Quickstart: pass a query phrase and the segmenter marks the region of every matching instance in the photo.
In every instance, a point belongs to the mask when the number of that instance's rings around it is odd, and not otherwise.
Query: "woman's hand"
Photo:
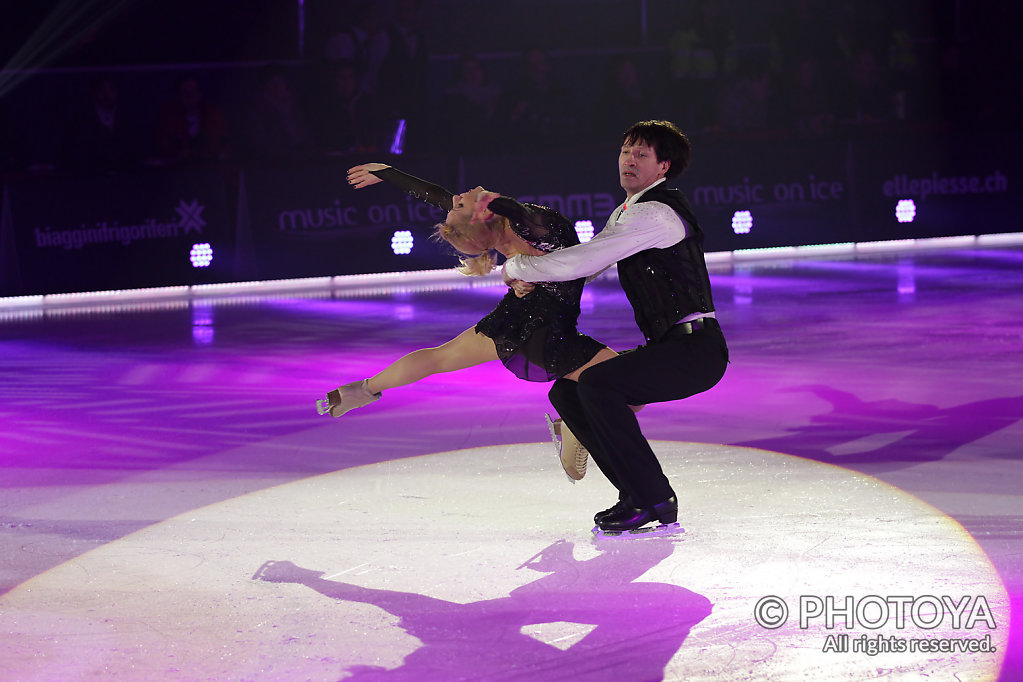
[[[349,169],[347,177],[348,183],[357,189],[381,182],[382,180],[370,172],[387,169],[391,166],[379,163],[370,163],[355,166]]]
[[[484,222],[492,218],[494,214],[488,207],[492,200],[500,197],[500,194],[484,190],[477,196],[473,214],[470,222]]]

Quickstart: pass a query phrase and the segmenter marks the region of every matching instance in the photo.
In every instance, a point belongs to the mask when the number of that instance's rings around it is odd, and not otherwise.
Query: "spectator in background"
[[[677,94],[678,100],[671,103],[672,108],[682,112],[681,118],[688,129],[699,129],[713,124],[716,114],[713,107],[718,79],[723,75],[725,55],[730,43],[731,28],[722,8],[722,3],[717,0],[703,0],[688,6],[692,16],[671,35],[669,47],[671,75],[676,82],[670,91]]]
[[[834,94],[828,85],[829,79],[824,78],[822,65],[815,57],[807,55],[795,61],[792,69],[786,76],[784,101],[788,104],[791,123],[799,136],[814,138],[830,136],[835,130]]]
[[[821,2],[817,0],[788,0],[788,4],[779,7],[772,5],[770,11],[777,12],[781,20],[776,22],[774,28],[782,54],[783,63],[787,69],[792,69],[796,63],[811,55],[821,66],[821,71],[830,75],[841,62],[842,54],[840,49],[839,28],[842,16],[841,8],[836,4]]]
[[[936,74],[931,78],[932,88],[928,100],[929,108],[928,117],[937,123],[953,130],[967,129],[972,127],[975,98],[973,79],[966,66],[963,46],[957,42],[949,42],[940,49]]]
[[[893,24],[893,16],[899,3],[893,3],[886,0],[846,0],[842,3],[837,3],[839,15],[837,41],[847,63],[855,62],[858,54],[865,51],[871,53],[878,62],[887,66],[894,50],[895,30]]]
[[[1018,130],[1023,116],[1023,106],[1018,97],[1006,96],[1005,84],[1015,78],[1023,66],[1023,39],[1016,37],[1014,43],[1000,46],[999,52],[1008,48],[1009,54],[998,54],[996,60],[990,52],[991,47],[951,40],[940,47],[935,72],[930,78],[925,117],[948,131],[987,131],[997,129]]]
[[[555,78],[546,52],[540,49],[530,49],[524,54],[519,80],[506,94],[505,102],[501,107],[509,137],[508,142],[520,149],[532,150],[559,147],[574,141],[575,128],[571,114],[569,95],[564,82]]]
[[[379,110],[372,95],[359,89],[359,74],[354,62],[341,61],[331,65],[332,78],[328,81],[324,92],[315,111],[314,129],[317,150],[329,154],[345,154],[359,152],[378,153],[385,137]]]
[[[922,95],[920,84],[922,79],[919,57],[914,39],[906,29],[900,28],[892,31],[892,41],[889,48],[890,86],[890,101],[889,114],[895,121],[906,121],[918,117]]]
[[[603,80],[604,90],[594,107],[595,116],[603,135],[623,131],[638,119],[655,119],[660,106],[644,81],[640,70],[635,60],[628,55],[614,61],[609,70],[608,78]]]
[[[176,79],[173,98],[164,104],[160,113],[155,133],[155,147],[160,157],[170,163],[182,163],[221,160],[227,156],[227,130],[225,117],[222,111],[204,98],[198,77],[194,74],[185,74]]]
[[[419,25],[419,0],[396,0],[394,18],[381,33],[383,47],[378,82],[378,99],[384,112],[393,120],[404,119],[409,133],[408,141],[414,149],[427,141],[427,79],[428,65],[425,36]]]
[[[381,66],[387,53],[387,39],[384,33],[385,17],[381,4],[367,0],[357,6],[352,13],[352,22],[327,39],[324,55],[328,62],[346,61],[354,64],[361,76],[359,87],[360,92],[376,93]]]
[[[458,61],[456,68],[456,81],[445,93],[444,137],[457,135],[460,142],[467,148],[479,151],[492,151],[494,146],[494,137],[493,133],[501,92],[500,86],[490,80],[482,62],[474,56],[463,56]]]
[[[734,75],[728,78],[722,86],[719,93],[717,122],[727,131],[738,132],[761,131],[776,124],[774,83],[767,64],[748,59],[740,63]]]
[[[888,83],[886,71],[875,52],[868,47],[855,49],[847,65],[845,81],[840,90],[843,94],[843,103],[841,107],[841,116],[844,121],[857,124],[866,124],[882,122],[890,118],[892,104],[891,97],[892,93]]]
[[[282,68],[274,64],[268,64],[260,69],[258,77],[258,90],[244,115],[244,126],[247,156],[252,159],[271,160],[283,160],[301,158],[311,151],[311,137],[307,118]]]
[[[62,165],[65,170],[74,173],[113,173],[126,170],[137,165],[139,155],[138,130],[133,127],[136,122],[131,115],[126,113],[121,105],[120,89],[112,77],[103,75],[96,78],[91,83],[89,101],[80,111],[73,115],[65,133],[62,146]]]

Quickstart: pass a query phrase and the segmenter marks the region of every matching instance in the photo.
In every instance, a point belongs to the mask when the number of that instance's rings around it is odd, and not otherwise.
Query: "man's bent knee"
[[[563,404],[567,401],[575,401],[577,398],[577,386],[576,382],[570,380],[559,378],[553,384],[548,393],[549,401],[557,408],[559,403]]]

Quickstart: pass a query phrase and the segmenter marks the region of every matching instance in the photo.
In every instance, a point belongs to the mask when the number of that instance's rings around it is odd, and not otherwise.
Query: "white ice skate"
[[[373,393],[368,390],[368,378],[344,385],[328,393],[325,399],[317,400],[317,412],[321,415],[329,415],[333,417],[339,417],[353,409],[364,406],[381,398],[383,392]]]
[[[549,414],[545,414],[546,421],[557,453],[563,469],[566,475],[573,482],[580,480],[585,476],[587,467],[589,453],[583,445],[579,442],[571,431],[563,422],[561,418],[552,419]]]

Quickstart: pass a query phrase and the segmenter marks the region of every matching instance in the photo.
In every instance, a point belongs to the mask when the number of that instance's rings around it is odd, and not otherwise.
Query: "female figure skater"
[[[514,285],[494,310],[474,326],[438,347],[416,350],[396,360],[374,376],[338,387],[317,403],[319,413],[337,417],[380,398],[384,390],[412,383],[432,374],[453,371],[498,359],[519,378],[531,381],[575,380],[589,366],[616,356],[614,351],[576,329],[583,279],[572,281]],[[460,195],[378,162],[352,167],[348,173],[348,183],[359,189],[386,180],[408,192],[412,196],[449,212],[444,223],[437,225],[435,236],[446,241],[462,254],[460,271],[468,275],[487,275],[495,266],[493,251],[509,257],[519,254],[538,255],[579,243],[573,224],[560,213],[545,207],[522,203],[477,187]],[[584,476],[588,452],[558,420],[551,429],[561,433],[561,461],[569,477],[576,481]],[[484,219],[473,221],[478,202]]]

